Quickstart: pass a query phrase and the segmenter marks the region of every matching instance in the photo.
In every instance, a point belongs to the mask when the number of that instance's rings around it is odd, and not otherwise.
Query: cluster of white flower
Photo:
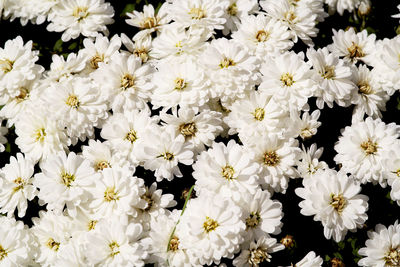
[[[321,222],[326,239],[343,240],[347,232],[361,228],[367,219],[368,197],[360,193],[362,184],[369,183],[391,186],[390,197],[400,205],[400,127],[392,123],[387,125],[380,119],[390,96],[400,89],[400,37],[376,41],[376,35],[352,29],[333,31],[332,43],[324,48],[314,49],[312,40],[318,33],[317,25],[328,16],[323,3],[339,13],[369,7],[369,0],[169,0],[156,12],[152,5],[145,5],[143,12],[128,13],[127,23],[140,30],[132,39],[124,34],[108,38],[106,25],[113,22],[114,8],[102,0],[4,0],[0,2],[3,18],[20,18],[22,24],[49,21],[47,30],[62,32],[62,41],[86,35],[82,49],[65,57],[54,55],[49,70],[37,64],[39,52],[32,49],[32,40],[25,43],[20,36],[6,42],[0,53],[0,115],[7,127],[0,127],[0,143],[5,145],[8,128],[14,127],[17,137],[15,142],[20,151],[0,172],[0,212],[8,216],[0,218],[0,265],[5,266],[142,266],[146,263],[154,263],[158,266],[197,266],[219,264],[223,258],[233,259],[234,266],[256,266],[271,259],[273,253],[286,248],[273,237],[281,232],[283,215],[282,204],[273,198],[274,193],[286,193],[290,179],[303,177],[303,185],[294,192],[304,200],[299,203],[302,214]],[[341,169],[337,172],[320,159],[323,149],[313,145],[305,147],[302,141],[315,135],[321,123],[318,119],[325,104],[331,108],[335,103],[342,107],[354,106],[352,125],[345,128],[335,147],[337,154],[334,159]],[[364,266],[398,266],[400,262],[400,229],[397,222],[387,229],[380,225],[360,253],[366,257],[358,263]],[[188,175],[181,172],[182,164],[192,166],[195,194],[181,210],[172,209],[177,203],[172,194],[164,194],[155,183],[146,187],[144,179],[134,176],[138,167],[151,171],[158,182]],[[29,229],[13,217],[23,218],[29,204],[35,197],[44,208]],[[296,266],[322,266],[323,259],[311,251]],[[290,49],[300,40],[309,46],[308,51],[297,53]],[[308,102],[311,97],[315,97],[318,109],[311,111]]]

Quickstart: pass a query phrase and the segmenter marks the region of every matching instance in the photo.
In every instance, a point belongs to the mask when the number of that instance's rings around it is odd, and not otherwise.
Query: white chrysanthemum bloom
[[[299,203],[301,210],[301,214],[308,216],[314,215],[314,221],[321,221],[324,228],[324,236],[328,239],[333,238],[337,242],[342,241],[349,230],[353,232],[358,228],[361,228],[368,217],[366,212],[368,209],[368,196],[360,194],[361,188],[360,184],[347,176],[344,172],[337,172],[331,169],[326,169],[317,171],[310,182],[305,184],[303,188],[296,188],[295,193],[304,200]]]
[[[49,31],[63,32],[61,39],[65,42],[76,38],[81,34],[87,37],[96,37],[99,31],[108,34],[108,31],[106,25],[115,22],[112,18],[114,15],[114,10],[110,3],[106,2],[103,0],[72,0],[70,1],[60,1],[54,6],[52,8],[48,15],[48,19],[50,23],[47,27],[48,32]]]
[[[195,155],[205,150],[205,146],[210,146],[216,137],[223,131],[222,122],[222,115],[220,112],[208,110],[204,110],[197,114],[193,109],[180,108],[177,113],[174,111],[172,115],[165,113],[161,113],[159,118],[167,124],[174,126],[176,133],[185,137],[185,141],[193,145],[193,151]]]
[[[86,252],[84,246],[80,239],[76,238],[72,238],[68,243],[64,245],[59,248],[59,254],[53,265],[54,266],[68,266],[79,267],[90,266],[88,262],[87,263]]]
[[[33,247],[36,245],[33,240],[26,226],[21,221],[17,221],[13,218],[9,218],[1,215],[0,220],[0,266],[9,267],[27,266],[31,266],[33,257]]]
[[[258,91],[250,91],[244,99],[236,100],[233,104],[228,107],[230,111],[223,121],[230,127],[228,133],[231,134],[240,133],[240,138],[244,143],[248,140],[254,140],[254,135],[269,134],[280,134],[284,129],[283,127],[285,122],[289,117],[289,113],[270,96],[266,93]]]
[[[196,29],[205,30],[211,33],[215,29],[221,30],[225,27],[222,25],[226,22],[225,15],[225,11],[229,5],[229,0],[194,0],[190,1],[184,0],[173,0],[168,12],[173,20],[179,24],[183,28],[189,27]]]
[[[391,144],[394,146],[393,151],[392,151],[386,155],[386,159],[383,161],[385,169],[385,174],[384,174],[387,180],[387,182],[391,187],[391,189],[390,196],[393,201],[397,201],[397,204],[400,205],[400,178],[399,180],[400,174],[400,156],[399,152],[400,148],[400,143],[396,142],[395,144]]]
[[[317,15],[317,19],[316,17],[317,22],[322,22],[326,19],[325,18],[329,16],[327,12],[325,11],[324,6],[324,2],[320,0],[289,0],[289,1],[292,5],[299,6],[302,8],[306,8],[310,10],[312,13]]]
[[[128,161],[124,158],[119,157],[119,155],[112,152],[111,147],[107,142],[103,142],[96,140],[90,139],[87,146],[82,146],[82,156],[86,159],[90,161],[91,165],[94,170],[100,172],[106,168],[121,167],[127,167],[134,168],[134,166],[129,166]]]
[[[224,38],[219,39],[213,39],[202,55],[200,60],[207,75],[211,82],[210,91],[210,96],[214,98],[220,98],[222,102],[228,102],[233,101],[238,98],[244,98],[248,92],[252,90],[259,80],[258,67],[259,61],[255,56],[251,56],[242,45],[239,44],[232,40]]]
[[[233,203],[230,199],[224,198],[216,193],[216,195],[204,193],[195,199],[191,199],[188,203],[185,212],[182,216],[180,222],[183,233],[181,241],[182,248],[186,248],[192,257],[199,260],[200,265],[215,263],[218,265],[222,257],[229,258],[233,258],[234,254],[239,251],[239,247],[243,239],[242,235],[245,229],[245,225],[241,219],[242,215],[241,209]]]
[[[102,138],[106,140],[106,143],[110,145],[113,153],[120,154],[128,160],[133,167],[137,166],[139,164],[141,151],[138,148],[141,143],[145,142],[146,132],[147,129],[153,129],[156,125],[158,121],[156,117],[150,117],[150,110],[141,110],[143,111],[134,110],[125,112],[124,114],[120,113],[115,113],[107,119],[103,126],[100,134]]]
[[[139,40],[134,41],[128,37],[128,36],[123,33],[121,33],[121,40],[124,45],[130,53],[141,59],[142,63],[146,63],[148,61],[152,59],[153,58],[149,55],[152,48],[152,39],[151,37],[143,38]]]
[[[16,19],[20,19],[21,26],[25,26],[28,22],[30,20],[34,21],[35,17],[35,15],[32,11],[29,6],[30,1],[26,0],[16,0],[12,1],[6,0],[1,0],[3,9],[4,7],[3,13],[3,17],[7,19],[10,19],[10,21],[14,21]]]
[[[170,181],[175,177],[181,177],[183,176],[178,166],[178,162],[185,165],[191,165],[193,162],[193,145],[185,142],[185,137],[176,132],[174,126],[169,126],[162,128],[157,126],[145,133],[145,142],[141,143],[142,159],[144,163],[144,168],[155,172],[155,176],[158,183],[164,179]]]
[[[276,51],[282,52],[288,50],[293,46],[292,35],[287,26],[275,19],[270,18],[265,14],[261,13],[256,16],[254,15],[242,17],[241,22],[238,26],[238,30],[232,34],[232,38],[236,41],[247,47],[250,53],[260,58],[260,59],[264,57],[269,53]]]
[[[142,234],[142,226],[139,224],[131,223],[127,225],[121,223],[116,217],[109,217],[98,222],[95,229],[86,234],[85,254],[89,263],[98,266],[144,266],[143,260],[147,257],[148,253],[142,246],[140,242],[140,238]]]
[[[32,218],[33,224],[34,224],[31,229],[31,232],[36,239],[38,244],[37,253],[35,256],[35,261],[42,266],[52,266],[60,257],[60,248],[66,245],[70,242],[73,231],[74,224],[70,218],[62,214],[58,215],[51,211],[43,212],[45,211],[39,211],[39,217]]]
[[[150,50],[149,54],[150,56],[157,59],[166,59],[175,58],[187,60],[190,59],[197,61],[198,59],[198,55],[203,51],[203,46],[206,42],[207,38],[195,31],[183,29],[178,24],[174,23],[163,28],[161,34],[153,40],[151,52]]]
[[[50,66],[50,70],[46,71],[44,74],[44,76],[48,82],[48,83],[53,82],[57,82],[65,80],[69,80],[70,78],[84,70],[86,65],[86,61],[82,53],[78,54],[70,53],[66,60],[63,56],[54,54],[52,57],[52,62]],[[45,87],[49,84],[44,84]]]
[[[392,225],[387,228],[381,224],[376,225],[375,231],[371,231],[367,232],[369,239],[365,243],[366,247],[359,249],[358,253],[365,257],[359,260],[358,263],[359,266],[377,266],[381,267],[392,266],[400,266],[400,241],[399,237],[400,233],[400,226],[397,221]]]
[[[301,261],[297,262],[294,266],[299,267],[321,267],[323,263],[323,259],[319,256],[313,251],[310,251]]]
[[[259,90],[267,93],[286,106],[291,106],[299,110],[304,109],[308,106],[307,104],[308,98],[312,96],[316,88],[315,84],[311,78],[312,74],[310,67],[304,60],[304,54],[302,53],[297,54],[293,52],[286,52],[282,54],[276,54],[273,56],[266,58],[266,63],[262,64],[260,70],[262,74],[262,81],[259,86]]]
[[[271,195],[268,191],[264,191],[260,189],[258,189],[255,194],[248,194],[244,196],[244,201],[239,204],[242,208],[243,214],[243,219],[246,225],[246,230],[244,234],[245,243],[249,243],[253,241],[257,240],[269,234],[279,234],[281,231],[282,224],[281,220],[283,216],[282,205],[279,201],[270,199]]]
[[[312,45],[313,43],[310,37],[316,37],[318,32],[318,28],[316,28],[317,20],[318,17],[316,13],[313,13],[311,9],[306,5],[297,5],[297,1],[285,0],[265,0],[260,2],[261,7],[273,18],[277,20],[283,21],[289,28],[293,34],[294,42],[297,42],[299,38],[308,45]]]
[[[0,48],[0,95],[2,98],[15,97],[19,95],[20,91],[20,87],[24,86],[27,80],[35,80],[45,69],[41,66],[34,63],[38,60],[39,51],[32,51],[32,41],[28,41],[25,45],[20,35],[14,39],[6,41],[3,48]]]
[[[322,109],[325,102],[331,109],[333,106],[333,102],[335,102],[341,106],[346,106],[350,105],[350,100],[353,93],[356,88],[355,84],[353,82],[353,76],[352,69],[346,65],[344,61],[337,56],[329,52],[327,48],[325,47],[322,49],[315,50],[311,48],[307,50],[307,56],[313,67],[314,74],[312,77],[319,87],[315,93],[317,99],[316,103],[318,108]]]
[[[53,155],[41,163],[40,166],[42,172],[35,175],[33,183],[39,190],[38,196],[42,205],[43,204],[47,203],[47,210],[53,210],[57,214],[61,214],[63,211],[65,206],[71,216],[75,217],[77,212],[76,207],[86,202],[90,199],[89,189],[100,176],[90,167],[90,162],[81,156],[71,152],[67,155],[63,152]]]
[[[211,148],[201,153],[192,167],[194,171],[192,175],[196,179],[195,188],[197,194],[203,194],[203,191],[217,194],[230,199],[236,203],[240,203],[247,194],[253,195],[259,187],[258,174],[260,166],[253,161],[254,155],[246,151],[243,146],[237,144],[234,140],[230,140],[227,145],[220,143],[213,143]]]
[[[71,139],[73,145],[77,143],[78,139],[84,141],[87,137],[92,138],[94,137],[94,127],[100,126],[104,120],[108,117],[106,100],[101,97],[101,92],[97,86],[88,78],[76,77],[72,79],[58,83],[53,83],[46,91],[46,97],[44,100],[52,114],[53,118],[59,121],[66,129],[68,135]]]
[[[373,59],[375,52],[375,43],[376,35],[374,34],[368,35],[367,30],[364,30],[361,32],[356,33],[353,27],[345,31],[341,30],[337,31],[333,29],[333,44],[326,46],[330,51],[337,56],[342,57],[347,62],[352,63],[356,63],[361,61],[370,66],[374,59]]]
[[[30,14],[29,18],[32,23],[37,24],[41,24],[47,20],[47,17],[52,8],[61,0],[31,0],[29,1],[24,1],[24,4],[22,8],[26,8],[29,12]]]
[[[95,83],[100,87],[105,99],[109,102],[113,112],[122,112],[128,110],[145,108],[147,99],[148,100],[153,86],[150,82],[152,69],[149,64],[142,65],[141,60],[133,55],[115,53],[108,64],[103,63],[99,63],[99,67],[97,71],[93,73],[92,77]]]
[[[175,266],[182,266],[186,267],[193,266],[199,266],[199,264],[194,261],[194,258],[187,254],[186,249],[182,247],[182,239],[186,238],[182,231],[181,224],[176,225],[178,219],[180,214],[177,212],[166,214],[161,214],[151,218],[149,235],[149,239],[150,247],[149,252],[150,256],[148,261],[155,264],[160,267]]]
[[[309,112],[304,112],[300,118],[300,112],[294,112],[292,109],[291,114],[291,122],[293,125],[292,127],[294,132],[292,137],[296,137],[300,136],[303,140],[306,140],[310,138],[316,134],[318,127],[322,124],[318,120],[320,116],[321,111],[317,109],[313,111],[310,116]]]
[[[145,192],[143,180],[133,176],[133,174],[128,168],[106,168],[101,173],[101,177],[95,180],[95,186],[90,188],[89,191],[92,196],[92,198],[88,206],[94,213],[105,218],[118,217],[120,221],[127,225],[128,222],[127,215],[137,216],[137,210],[134,208],[137,206],[142,207],[145,201],[140,198]]]
[[[27,158],[31,158],[35,163],[41,160],[45,160],[48,156],[56,153],[60,151],[67,151],[71,141],[68,139],[64,129],[58,124],[58,122],[48,117],[47,111],[40,108],[40,109],[27,112],[15,124],[15,130],[17,137],[15,141],[22,153],[24,153]]]
[[[226,23],[224,24],[223,35],[227,35],[231,32],[235,32],[241,23],[242,20],[249,15],[255,13],[259,11],[259,7],[257,1],[258,0],[229,0],[229,4],[225,12]]]
[[[342,165],[342,170],[353,175],[355,179],[359,180],[362,183],[372,182],[375,184],[379,182],[382,186],[386,186],[386,178],[384,174],[384,159],[396,148],[392,145],[396,143],[399,136],[399,127],[394,123],[386,124],[379,119],[374,120],[369,116],[365,121],[357,122],[347,127],[343,130],[342,135],[334,147],[338,154],[334,158],[335,162]]]
[[[322,155],[323,151],[323,147],[317,148],[317,146],[314,142],[307,150],[304,146],[304,144],[302,144],[302,149],[301,153],[300,160],[297,165],[297,168],[301,178],[303,178],[303,184],[307,182],[309,182],[314,175],[318,170],[324,170],[328,168],[328,164],[323,161],[318,160]]]
[[[284,245],[277,243],[277,240],[268,236],[263,236],[256,240],[256,242],[252,241],[246,248],[241,251],[240,255],[233,260],[233,266],[242,267],[257,267],[264,262],[270,262],[272,257],[271,253],[272,253],[285,249]]]
[[[358,88],[358,90],[353,94],[351,102],[356,105],[353,110],[353,114],[352,121],[359,121],[363,120],[365,114],[373,118],[378,118],[382,117],[381,111],[386,111],[386,103],[390,98],[386,91],[384,91],[381,85],[377,82],[375,77],[378,73],[371,72],[366,65],[361,65],[353,72],[354,76],[354,81]]]
[[[98,69],[100,62],[109,63],[113,55],[117,53],[120,48],[122,43],[121,38],[117,35],[115,35],[110,39],[100,34],[96,36],[95,40],[88,38],[84,39],[83,42],[84,48],[78,52],[83,55],[83,57],[87,59],[86,72],[89,73],[94,71]]]
[[[28,200],[31,201],[37,194],[37,190],[32,184],[32,178],[34,171],[34,164],[31,160],[24,158],[23,154],[19,153],[14,157],[10,157],[10,163],[5,165],[0,171],[0,211],[2,213],[7,213],[8,218],[9,217],[13,216],[15,209],[18,208],[18,217],[24,217],[28,206]]]
[[[8,141],[6,137],[5,136],[8,132],[8,128],[3,126],[1,126],[2,122],[1,120],[0,122],[0,152],[4,152],[5,150],[5,148],[4,143],[5,145]]]
[[[181,62],[175,59],[176,60],[165,60],[158,64],[157,65],[157,72],[155,72],[151,81],[154,85],[154,90],[152,91],[151,102],[155,108],[162,107],[167,109],[179,106],[184,107],[198,107],[204,105],[209,99],[209,90],[210,82],[205,77],[204,72],[195,61],[188,60],[184,62]]]
[[[340,15],[344,15],[343,14],[346,9],[348,12],[353,12],[353,10],[357,7],[358,7],[362,0],[324,0],[327,5],[328,5],[329,9],[329,13],[331,14],[337,11]]]
[[[259,175],[260,179],[259,183],[268,188],[272,189],[276,192],[281,192],[285,193],[287,188],[288,188],[289,178],[297,178],[298,174],[295,168],[298,162],[301,150],[298,146],[298,141],[292,138],[280,140],[275,134],[270,136],[261,136],[251,143],[245,143],[246,148],[254,154],[253,160],[261,166]]]

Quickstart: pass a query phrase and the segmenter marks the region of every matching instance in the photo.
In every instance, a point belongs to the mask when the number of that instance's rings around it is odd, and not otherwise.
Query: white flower
[[[47,204],[47,210],[53,210],[57,214],[61,214],[65,206],[71,216],[76,216],[76,207],[87,201],[90,197],[88,190],[99,177],[90,166],[90,163],[82,157],[72,152],[67,155],[63,152],[61,152],[56,155],[53,155],[41,163],[40,166],[42,172],[35,175],[33,183],[39,190],[38,198]]]
[[[191,165],[193,162],[193,145],[185,142],[185,138],[176,132],[173,126],[161,128],[157,126],[150,130],[146,134],[146,141],[142,145],[141,149],[143,152],[142,158],[144,162],[144,168],[155,172],[156,181],[160,182],[163,179],[170,181],[175,177],[173,176],[181,177],[183,176],[177,164],[181,163],[185,165]]]
[[[318,127],[322,124],[318,120],[320,116],[320,110],[314,110],[311,114],[311,116],[308,112],[304,112],[301,118],[300,119],[300,114],[295,112],[291,111],[291,120],[293,131],[294,131],[293,136],[294,137],[300,136],[303,140],[306,140],[310,138],[316,134]]]
[[[146,63],[148,61],[153,58],[149,55],[149,54],[152,49],[152,38],[150,37],[141,39],[134,42],[127,36],[123,33],[121,33],[121,40],[124,45],[128,50],[129,52],[133,54],[137,57],[141,59],[142,63]]]
[[[282,54],[275,54],[275,56],[269,57],[266,58],[266,63],[262,64],[260,70],[262,74],[262,81],[259,87],[259,90],[273,96],[276,101],[280,101],[286,106],[293,106],[293,108],[300,110],[306,107],[308,98],[312,96],[316,88],[315,83],[310,79],[312,74],[310,67],[304,60],[304,53],[297,54],[293,52],[286,52]]]
[[[87,260],[85,256],[85,251],[82,243],[80,239],[76,238],[72,238],[68,243],[63,246],[62,245],[59,249],[59,253],[58,258],[54,261],[54,266],[63,266],[78,267],[89,266]]]
[[[391,189],[390,196],[392,200],[397,201],[397,204],[400,205],[400,178],[399,180],[400,174],[400,154],[399,156],[400,144],[398,140],[397,142],[391,145],[394,147],[393,150],[388,153],[383,161],[384,166],[385,168],[385,172],[384,176],[386,177],[387,181],[387,182],[391,187]]]
[[[69,1],[60,1],[54,6],[52,8],[48,16],[50,23],[47,27],[48,32],[49,31],[63,32],[61,39],[65,42],[76,38],[81,34],[87,37],[96,37],[97,33],[100,31],[106,34],[108,33],[106,25],[115,22],[112,18],[114,15],[114,10],[110,3],[104,2],[104,0],[73,0]]]
[[[264,237],[259,238],[256,242],[252,241],[247,249],[243,249],[239,256],[233,260],[233,265],[239,267],[258,267],[260,263],[266,262],[270,262],[272,257],[270,254],[284,249],[285,248],[282,244],[278,243],[275,238],[271,238],[267,236],[262,236]]]
[[[335,145],[335,149],[338,153],[334,158],[335,162],[342,165],[342,170],[353,175],[358,180],[364,184],[368,182],[379,183],[383,186],[386,186],[386,181],[384,173],[384,161],[387,155],[394,149],[393,144],[395,144],[399,135],[399,128],[395,123],[386,124],[379,119],[374,120],[369,117],[364,121],[354,123],[351,127],[347,126],[344,130],[339,140]]]
[[[192,175],[196,179],[195,188],[196,192],[201,195],[203,191],[210,192],[232,199],[236,203],[240,203],[247,194],[253,195],[259,186],[258,177],[259,165],[253,161],[253,154],[246,151],[241,145],[237,144],[234,140],[230,140],[227,145],[214,142],[211,148],[201,153],[192,167],[194,171]]]
[[[352,12],[361,2],[361,0],[324,0],[327,5],[328,3],[330,14],[334,13],[336,10],[340,15],[344,15],[343,14],[346,9],[348,12]]]
[[[47,20],[47,17],[52,8],[61,0],[31,0],[29,1],[24,1],[24,5],[23,3],[22,8],[26,8],[30,14],[29,18],[32,23],[37,24],[41,24]]]
[[[77,74],[83,71],[86,65],[86,61],[84,57],[83,53],[76,54],[74,53],[69,53],[66,60],[63,56],[55,54],[52,57],[52,62],[50,66],[50,70],[46,71],[44,74],[44,76],[48,82],[58,82],[67,79],[67,80]],[[45,88],[49,84],[44,84]]]
[[[32,184],[32,178],[34,171],[34,164],[31,160],[27,159],[19,152],[15,157],[10,157],[10,163],[3,167],[0,172],[0,212],[3,213],[7,213],[8,218],[14,214],[14,210],[18,207],[18,217],[24,217],[28,206],[28,200],[31,201],[37,194],[37,190]]]
[[[365,243],[366,247],[361,248],[358,252],[361,256],[366,256],[357,262],[359,266],[377,266],[381,267],[390,266],[398,266],[400,263],[400,241],[399,237],[400,233],[400,226],[397,221],[392,225],[387,228],[381,224],[376,225],[375,231],[369,231],[368,234],[369,239]]]
[[[323,161],[318,161],[321,156],[323,152],[323,147],[321,147],[317,149],[317,146],[314,142],[307,150],[304,146],[304,144],[302,144],[302,148],[300,160],[297,165],[297,168],[300,175],[303,179],[303,184],[309,182],[318,170],[323,170],[328,168],[328,165]]]
[[[321,221],[324,228],[324,236],[328,239],[333,238],[337,243],[343,240],[348,230],[354,232],[357,228],[361,228],[368,217],[366,213],[368,206],[368,197],[359,193],[361,190],[361,185],[350,178],[343,172],[337,172],[331,169],[317,171],[310,182],[305,184],[303,188],[296,188],[295,193],[304,200],[299,203],[301,210],[301,214],[308,216],[314,215],[314,221]]]
[[[229,4],[225,12],[226,23],[224,25],[223,34],[226,35],[230,33],[228,32],[235,32],[243,19],[249,15],[259,11],[259,7],[257,1],[255,0],[229,0]]]
[[[219,264],[221,257],[232,258],[234,253],[239,252],[239,246],[242,241],[242,235],[246,225],[241,220],[242,215],[240,208],[232,203],[230,199],[223,198],[218,195],[204,193],[195,199],[191,199],[188,203],[184,214],[182,215],[180,223],[183,231],[182,248],[186,248],[193,258],[197,258],[201,265],[214,263]]]
[[[318,267],[322,266],[324,260],[313,251],[310,251],[303,259],[295,264],[296,267]]]

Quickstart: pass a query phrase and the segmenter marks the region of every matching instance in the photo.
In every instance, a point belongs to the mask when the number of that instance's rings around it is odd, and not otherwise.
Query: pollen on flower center
[[[143,63],[147,62],[149,56],[148,55],[148,50],[145,48],[136,48],[133,53],[134,53],[135,56],[139,57],[142,61]]]
[[[264,118],[265,114],[265,110],[262,108],[256,108],[253,114],[255,119],[259,121],[262,121]]]
[[[184,79],[182,78],[176,78],[174,81],[175,86],[174,89],[180,91],[186,88],[187,85]]]
[[[88,7],[84,6],[84,7],[77,6],[79,7],[75,7],[73,11],[73,16],[77,18],[78,20],[79,21],[80,21],[85,18],[88,17],[89,13],[88,11]]]
[[[400,177],[400,169],[397,169],[399,170],[395,170],[397,171],[395,172],[398,177]]]
[[[55,241],[53,238],[49,238],[47,242],[46,241],[46,246],[55,251],[58,251],[60,244],[60,243]]]
[[[132,143],[134,143],[137,139],[137,134],[135,130],[130,130],[126,135],[125,140],[127,140]]]
[[[87,226],[89,231],[95,229],[95,227],[98,221],[96,220],[90,220],[90,221]]]
[[[113,187],[107,187],[104,193],[104,200],[108,202],[115,201],[119,199],[119,198],[116,192],[115,193],[115,188]]]
[[[229,165],[225,165],[227,166],[222,167],[222,175],[225,179],[230,180],[232,180],[234,178],[234,174],[235,172],[233,167]]]
[[[113,242],[109,243],[109,247],[111,251],[110,254],[111,257],[113,257],[121,252],[119,250],[119,244],[115,241],[111,241]]]
[[[6,60],[0,60],[0,67],[4,73],[6,73],[10,72],[13,68],[13,66],[14,62],[8,59],[4,59]]]
[[[19,103],[25,100],[29,97],[29,91],[25,88],[21,87],[20,89],[20,93],[19,95],[15,97],[16,101]]]
[[[197,131],[196,124],[193,122],[188,122],[190,123],[185,123],[180,125],[178,129],[179,129],[180,133],[186,137],[189,137],[194,136]]]
[[[269,261],[269,260],[271,257],[266,251],[261,248],[256,248],[258,249],[251,249],[249,257],[248,262],[250,265],[251,266],[257,266],[261,263],[265,261]]]
[[[46,135],[46,132],[44,128],[39,128],[41,129],[36,130],[35,135],[35,141],[38,141],[43,142]]]
[[[228,7],[227,12],[230,16],[234,16],[237,15],[238,9],[236,3],[234,3]]]
[[[366,155],[372,155],[376,153],[378,148],[378,145],[375,141],[375,143],[370,139],[368,139],[368,140],[360,144],[360,146],[364,151]]]
[[[13,192],[16,192],[24,188],[25,182],[21,177],[18,177],[13,181],[17,186],[13,188]]]
[[[361,47],[357,44],[353,42],[352,41],[352,45],[349,47],[347,49],[349,53],[349,56],[351,59],[356,58],[360,58],[365,56]]]
[[[264,164],[268,166],[275,166],[280,162],[280,158],[277,154],[276,151],[270,151],[265,153],[264,154]]]
[[[331,79],[335,77],[335,70],[334,66],[325,66],[324,71],[325,72],[321,73],[321,76],[326,79]]]
[[[66,101],[66,103],[67,105],[72,107],[73,108],[77,109],[80,105],[80,103],[77,96],[73,94],[69,95]]]
[[[258,42],[263,42],[267,41],[269,37],[269,33],[263,30],[259,30],[256,35],[256,38]]]
[[[296,18],[296,16],[294,12],[293,11],[289,11],[285,13],[285,19],[289,22],[294,22],[294,21]]]
[[[208,233],[214,230],[219,226],[218,222],[212,219],[207,216],[206,215],[206,219],[203,224],[203,227],[206,233]]]
[[[90,67],[93,69],[98,69],[98,63],[103,62],[104,60],[104,56],[102,53],[101,55],[97,54],[94,56],[93,56],[89,62]]]
[[[191,8],[191,10],[187,13],[192,16],[190,17],[193,19],[194,19],[198,20],[204,18],[205,16],[206,15],[204,10],[200,8]]]
[[[134,86],[134,84],[135,78],[130,74],[126,74],[122,76],[121,81],[121,88],[122,86],[123,90],[125,90]]]
[[[157,20],[153,17],[147,17],[140,23],[140,27],[143,29],[150,29],[156,26],[157,26]]]
[[[169,250],[174,252],[178,250],[179,248],[179,239],[178,237],[174,235],[171,239],[169,243]]]
[[[344,195],[340,194],[336,195],[332,193],[330,197],[331,199],[329,204],[340,214],[344,209],[347,203],[347,200],[342,196]]]
[[[246,228],[256,228],[259,223],[261,218],[258,212],[252,212],[246,220]]]
[[[7,258],[8,253],[7,250],[5,250],[0,244],[0,261],[4,259],[6,256]]]
[[[75,179],[75,175],[69,173],[65,171],[62,171],[60,177],[61,175],[61,181],[66,187],[70,187],[72,183]]]
[[[143,211],[149,211],[152,207],[154,203],[154,201],[151,196],[147,191],[145,194],[140,197],[147,202],[147,207],[143,209],[145,210]]]
[[[384,258],[386,265],[384,266],[400,266],[400,247],[395,247],[397,248],[391,248],[387,253]]]
[[[104,160],[103,160],[101,161],[100,161],[97,163],[95,167],[96,171],[102,170],[106,168],[110,168],[111,167],[110,163]]]
[[[225,57],[220,63],[219,66],[221,69],[230,67],[231,66],[235,66],[236,64],[232,59],[228,58]]]
[[[280,80],[284,86],[292,86],[294,84],[293,75],[292,75],[288,73],[285,73],[281,75]]]
[[[169,152],[166,152],[161,155],[165,160],[170,161],[174,159],[174,154]]]
[[[369,95],[374,93],[374,91],[372,89],[370,85],[367,81],[363,81],[359,83],[358,84],[358,92],[365,95]]]

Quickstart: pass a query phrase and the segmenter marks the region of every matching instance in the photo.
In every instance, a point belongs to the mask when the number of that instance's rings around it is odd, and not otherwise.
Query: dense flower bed
[[[2,31],[0,53],[0,168],[0,266],[142,266],[149,263],[164,266],[260,266],[400,266],[400,227],[397,220],[400,209],[400,133],[397,104],[400,86],[400,38],[396,36],[400,8],[394,0],[383,3],[365,0],[169,0],[165,2],[84,0],[0,0]]]

